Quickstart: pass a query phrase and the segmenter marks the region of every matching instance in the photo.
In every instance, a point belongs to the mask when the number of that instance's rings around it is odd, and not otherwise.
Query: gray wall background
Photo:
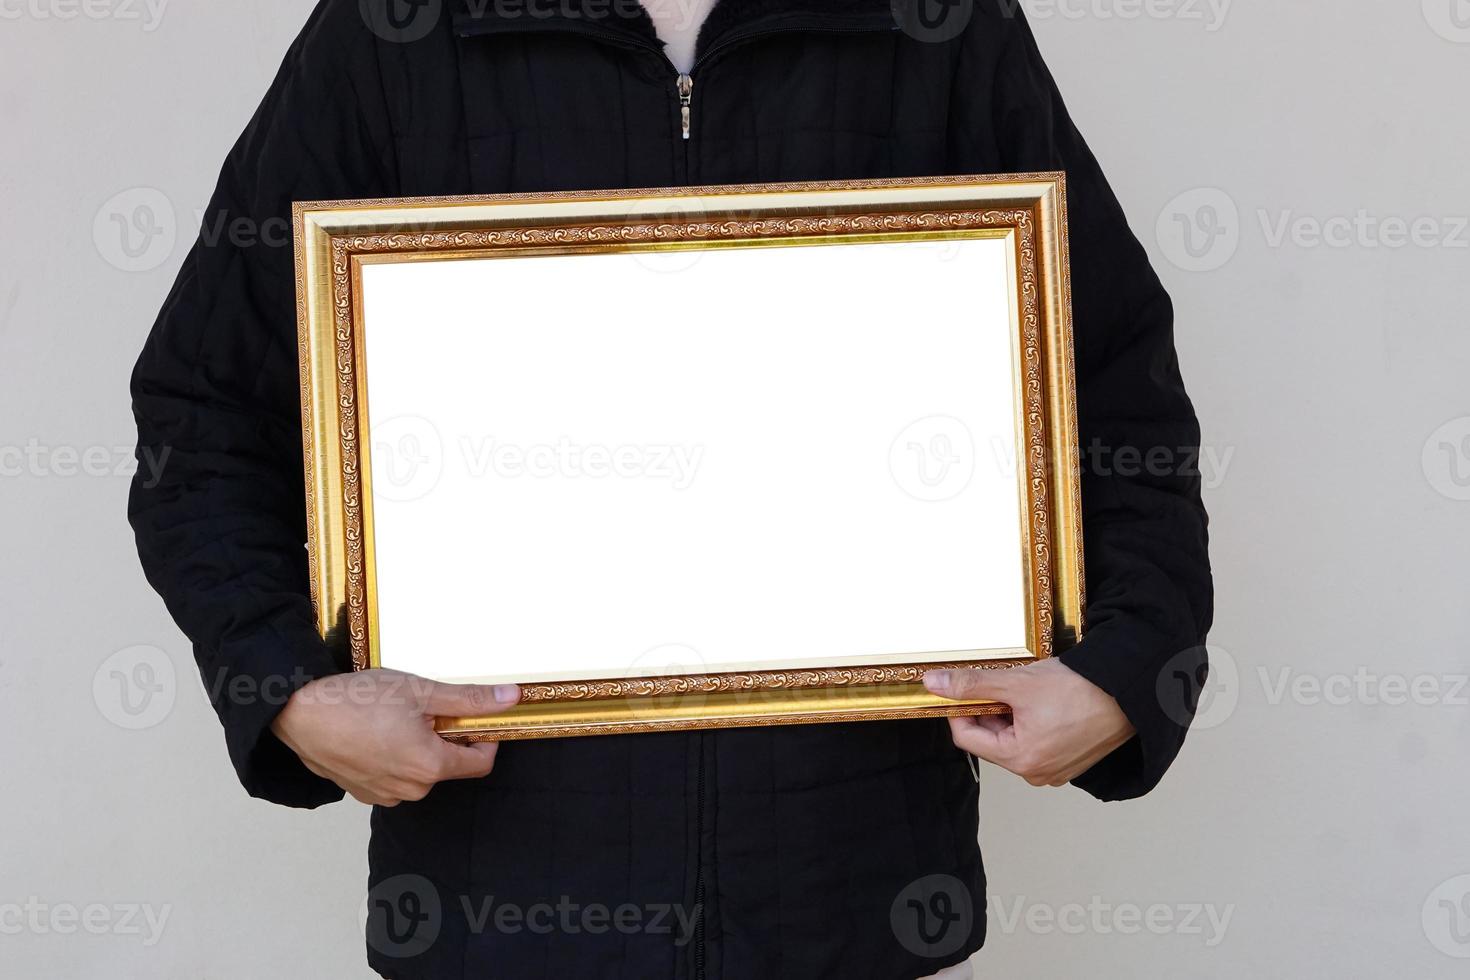
[[[1470,951],[1470,782],[1467,778],[1470,513],[1470,136],[1462,115],[1470,68],[1470,5],[1463,0],[1240,0],[1026,0],[1053,71],[1177,302],[1180,357],[1205,427],[1218,597],[1216,676],[1200,725],[1164,786],[1145,801],[1104,807],[1074,790],[1037,791],[996,769],[983,774],[982,837],[991,879],[990,943],[976,959],[979,975],[1026,977],[1463,977]],[[0,6],[0,170],[6,233],[0,241],[0,714],[6,804],[0,810],[0,971],[7,975],[98,977],[360,977],[367,810],[353,802],[302,814],[248,800],[236,784],[185,643],[139,573],[124,512],[131,430],[126,375],[194,232],[224,154],[253,109],[311,4],[135,0],[8,0]],[[135,260],[122,253],[113,216],[139,216],[143,204],[172,232]],[[140,716],[124,712],[113,671],[146,681],[159,689]]]

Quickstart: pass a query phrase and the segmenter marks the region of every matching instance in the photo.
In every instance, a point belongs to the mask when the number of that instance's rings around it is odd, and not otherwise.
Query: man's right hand
[[[441,683],[394,670],[374,669],[319,678],[296,691],[272,724],[272,731],[315,773],[330,780],[362,803],[392,807],[403,801],[419,801],[440,780],[484,777],[491,772],[499,744],[495,742],[456,744],[444,740],[433,728],[435,716],[476,717],[502,712],[520,700],[516,685],[462,685]]]

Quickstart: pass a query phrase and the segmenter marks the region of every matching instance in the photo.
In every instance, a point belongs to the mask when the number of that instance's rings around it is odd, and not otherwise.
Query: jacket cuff
[[[1157,785],[1182,747],[1196,700],[1187,694],[1175,698],[1164,672],[1188,677],[1188,683],[1202,682],[1202,670],[1183,670],[1179,658],[1197,655],[1201,667],[1204,661],[1203,646],[1180,653],[1178,644],[1140,620],[1111,620],[1086,633],[1082,642],[1058,657],[1068,667],[1113,697],[1135,729],[1136,735],[1075,780],[1072,784],[1105,802],[1141,798]]]
[[[332,782],[312,772],[270,729],[273,722],[294,692],[315,679],[343,672],[310,622],[269,623],[241,638],[228,640],[210,656],[200,655],[201,675],[224,728],[228,751],[241,783],[250,796],[293,807],[312,808],[341,799],[345,793]]]

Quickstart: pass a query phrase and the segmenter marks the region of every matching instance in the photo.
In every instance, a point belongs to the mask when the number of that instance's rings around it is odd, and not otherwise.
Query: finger
[[[440,779],[453,779],[481,778],[488,775],[492,770],[498,749],[498,742],[489,741],[460,744],[453,743],[440,739]]]
[[[929,692],[942,697],[961,700],[990,699],[1009,703],[1015,694],[1016,685],[1009,669],[991,669],[967,668],[963,669],[926,671],[923,678],[925,687]]]
[[[960,748],[981,759],[1008,769],[1013,750],[1013,736],[1008,729],[1000,730],[981,724],[977,718],[967,716],[948,718],[954,743]]]
[[[512,706],[519,700],[520,694],[519,688],[513,684],[486,685],[480,684],[449,684],[437,682],[429,682],[424,700],[424,709],[427,714],[438,716],[457,717],[473,717],[501,712]]]

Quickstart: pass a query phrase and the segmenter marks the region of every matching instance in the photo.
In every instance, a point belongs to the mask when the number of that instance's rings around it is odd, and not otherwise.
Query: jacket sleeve
[[[993,127],[1000,154],[1010,172],[1062,171],[1066,173],[1077,381],[1087,602],[1084,640],[1060,657],[1065,664],[1116,698],[1138,735],[1074,783],[1104,801],[1134,798],[1154,788],[1181,749],[1207,669],[1203,642],[1211,620],[1213,590],[1207,552],[1207,520],[1200,493],[1198,422],[1182,382],[1174,345],[1172,304],[1093,156],[1071,119],[1018,6],[1010,5],[993,90]]]
[[[248,793],[286,805],[313,807],[342,797],[338,787],[310,772],[270,731],[271,722],[297,687],[344,666],[317,634],[308,587],[291,214],[293,200],[392,195],[394,170],[372,39],[353,2],[326,1],[316,9],[251,121],[229,154],[193,245],[147,340],[130,380],[140,465],[131,487],[128,511],[145,574],[191,642],[211,702],[223,725],[229,755]]]

